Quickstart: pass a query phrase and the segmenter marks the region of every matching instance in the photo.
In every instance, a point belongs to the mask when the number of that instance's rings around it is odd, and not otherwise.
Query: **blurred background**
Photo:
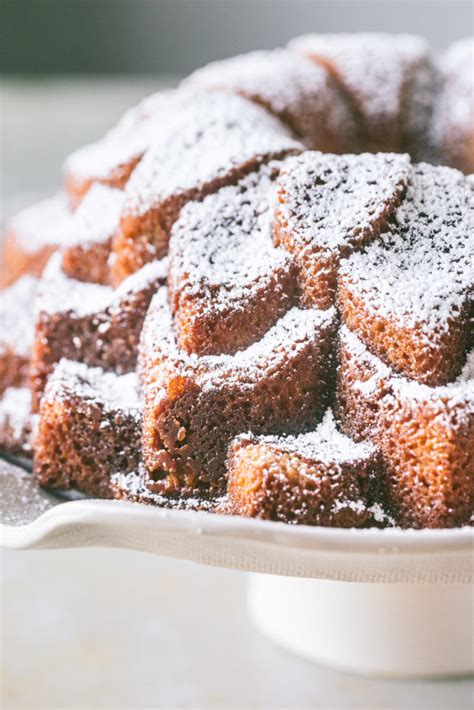
[[[130,105],[157,88],[175,83],[177,79],[206,62],[257,48],[270,48],[285,44],[290,37],[309,31],[326,32],[382,31],[418,33],[426,37],[438,52],[454,40],[472,33],[474,4],[469,0],[0,0],[0,69],[2,73],[2,197],[9,200],[20,193],[56,190],[61,162],[73,148],[100,137]],[[26,170],[18,156],[25,158]]]
[[[2,40],[3,68],[8,73],[42,74],[46,73],[185,74],[208,61],[259,48],[271,48],[285,43],[293,36],[307,31],[328,32],[384,31],[417,33],[425,36],[436,49],[442,49],[450,42],[469,33],[468,27],[472,20],[472,2],[465,0],[272,0],[2,0],[2,25],[6,31]]]
[[[248,619],[245,606],[246,575],[119,550],[76,550],[52,552],[2,553],[0,593],[1,612],[0,705],[3,709],[190,708],[417,708],[455,710],[472,707],[472,683],[467,679],[445,682],[394,681],[353,677],[292,657],[258,634]],[[11,212],[17,206],[60,187],[62,161],[74,148],[101,136],[131,104],[160,87],[172,85],[183,75],[208,61],[253,49],[274,47],[303,32],[389,31],[418,33],[426,37],[437,51],[473,31],[473,4],[466,0],[0,0],[0,60],[1,78],[0,131],[2,211]]]

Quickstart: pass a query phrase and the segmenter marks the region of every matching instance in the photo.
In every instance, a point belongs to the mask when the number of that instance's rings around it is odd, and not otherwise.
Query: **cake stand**
[[[0,498],[2,506],[1,545],[18,550],[67,548],[92,546],[128,548],[252,573],[248,596],[250,614],[259,628],[279,644],[306,657],[348,671],[377,675],[408,676],[465,675],[474,671],[472,639],[473,605],[472,591],[474,534],[471,528],[448,530],[345,530],[290,525],[198,512],[165,510],[127,502],[81,499],[68,501],[38,490],[30,474],[1,460],[0,465]]]

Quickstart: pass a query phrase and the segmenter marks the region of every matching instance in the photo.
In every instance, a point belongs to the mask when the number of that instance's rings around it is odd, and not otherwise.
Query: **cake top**
[[[442,67],[445,74],[449,75],[458,74],[459,72],[470,73],[472,78],[472,74],[469,70],[472,66],[474,50],[474,39],[471,37],[466,37],[452,44],[450,48],[445,53],[442,60]]]
[[[410,173],[410,156],[386,153],[337,156],[309,151],[285,161],[278,181],[280,201],[279,206],[279,222],[296,239],[317,249],[333,250],[346,245],[354,245],[375,234],[380,227],[381,220],[401,201]]]
[[[117,473],[112,475],[111,479],[113,484],[127,499],[159,506],[163,508],[174,510],[188,510],[215,512],[217,507],[224,505],[226,500],[225,496],[213,498],[196,497],[192,496],[180,497],[174,498],[157,493],[153,491],[148,487],[149,477],[143,464],[139,464],[138,470],[128,473]]]
[[[80,178],[86,180],[91,178],[102,179],[108,178],[119,166],[126,165],[140,157],[165,127],[170,119],[171,115],[178,109],[181,93],[174,91],[161,91],[146,98],[136,106],[128,110],[115,127],[111,130],[98,142],[81,147],[70,155],[65,162],[64,169],[66,173],[71,173]]]
[[[280,164],[274,161],[257,172],[247,175],[235,185],[222,188],[216,193],[208,196],[201,202],[191,202],[185,206],[173,228],[170,244],[170,257],[172,281],[182,296],[184,290],[191,295],[199,295],[212,307],[244,298],[260,279],[271,275],[272,267],[288,265],[292,258],[283,251],[272,246],[271,228],[276,194],[275,180]]]
[[[405,199],[396,211],[389,231],[362,252],[352,255],[343,266],[340,274],[351,282],[351,289],[363,297],[367,307],[410,328],[417,328],[426,337],[432,337],[434,332],[441,332],[450,318],[458,316],[465,307],[467,296],[474,283],[474,204],[469,184],[461,173],[452,169],[420,164],[413,167]]]
[[[113,291],[110,287],[93,283],[85,282],[70,278],[63,271],[61,265],[62,256],[60,252],[56,252],[50,259],[44,271],[39,285],[36,306],[37,313],[51,314],[62,313],[71,313],[78,317],[90,315],[106,308],[110,301]]]
[[[392,121],[399,113],[404,85],[414,68],[429,55],[427,43],[419,37],[408,35],[398,35],[379,33],[358,33],[356,34],[309,34],[296,38],[289,43],[289,47],[309,55],[321,61],[331,69],[349,93],[354,96],[363,116],[371,123],[377,125]]]
[[[125,213],[141,215],[166,200],[194,190],[240,171],[245,171],[252,162],[257,166],[265,160],[301,150],[301,145],[290,134],[280,121],[263,109],[238,96],[218,92],[198,93],[182,109],[177,117],[144,157],[133,173],[126,187]]]
[[[138,392],[138,382],[136,373],[132,372],[124,375],[118,375],[112,372],[107,372],[98,367],[90,367],[83,363],[72,361],[62,358],[49,378],[44,397],[48,400],[53,401],[59,399],[78,397],[81,401],[98,406],[105,412],[110,413],[121,411],[139,418],[141,417],[141,404]]]
[[[38,287],[38,279],[29,275],[24,275],[11,286],[1,292],[0,305],[0,353],[11,351],[23,357],[29,357],[34,337],[34,303]]]
[[[351,112],[341,98],[332,78],[325,69],[304,56],[287,50],[279,49],[271,51],[255,51],[210,64],[196,71],[185,80],[184,85],[212,89],[220,89],[241,94],[260,103],[279,116],[302,138],[314,141],[315,123],[319,117],[318,123],[321,131],[321,123],[327,121],[330,128],[339,133],[349,130],[352,136],[355,130]]]
[[[275,112],[280,113],[292,107],[298,107],[302,99],[310,96],[316,101],[321,101],[321,91],[327,91],[326,71],[306,58],[282,49],[270,51],[256,51],[236,56],[220,61],[213,62],[195,71],[184,81],[184,85],[198,86],[206,88],[217,88],[236,91],[248,97],[259,98]]]
[[[70,218],[70,214],[65,197],[62,192],[52,197],[36,203],[20,212],[7,223],[7,231],[14,233],[18,245],[26,252],[35,253],[47,245],[61,245],[67,243],[68,239],[67,229]]]
[[[277,370],[281,363],[286,363],[289,357],[293,357],[309,343],[320,337],[322,332],[328,331],[334,324],[337,312],[332,308],[322,311],[314,309],[303,310],[295,307],[287,312],[261,339],[243,350],[238,351],[233,355],[206,356],[202,358],[208,366],[209,377],[203,377],[203,384],[213,387],[218,380],[226,386],[248,387],[253,388],[263,372],[267,374]]]
[[[27,387],[8,387],[2,395],[0,402],[0,430],[9,431],[13,441],[18,443],[24,452],[30,451],[32,447],[32,441],[31,430],[35,427],[37,416],[31,414],[31,390]]]
[[[298,435],[268,436],[258,436],[256,441],[273,446],[280,451],[310,459],[322,463],[333,464],[355,462],[373,457],[376,451],[375,447],[368,442],[356,443],[337,429],[332,410],[328,408],[321,422],[314,431],[309,432]],[[252,436],[251,434],[242,437]]]
[[[78,318],[96,314],[106,310],[110,313],[116,311],[120,313],[124,300],[132,294],[141,291],[152,282],[165,283],[167,272],[167,259],[157,260],[150,262],[126,279],[115,289],[111,287],[77,280],[69,277],[65,274],[61,266],[61,252],[56,252],[50,259],[44,271],[39,285],[35,311],[47,314],[69,313]],[[60,293],[62,298],[57,298]]]
[[[435,133],[448,129],[455,134],[460,130],[462,135],[472,135],[472,128],[474,124],[474,83],[473,79],[474,55],[474,40],[470,37],[453,44],[440,60],[439,64],[443,85],[435,111],[434,127]]]
[[[95,184],[89,190],[69,221],[65,240],[68,246],[88,243],[105,242],[112,237],[117,228],[123,204],[123,191],[100,184]]]
[[[334,307],[324,311],[294,308],[290,309],[262,338],[245,349],[230,355],[198,355],[194,353],[188,353],[178,346],[173,327],[173,322],[166,289],[162,288],[152,299],[143,328],[140,347],[142,362],[149,359],[152,363],[157,351],[164,353],[167,360],[172,361],[173,373],[185,375],[191,372],[198,383],[203,389],[219,386],[245,388],[253,388],[262,375],[276,371],[280,365],[288,360],[289,354],[293,357],[310,342],[330,330],[334,324],[336,313]],[[159,358],[156,372],[157,382],[165,371]]]

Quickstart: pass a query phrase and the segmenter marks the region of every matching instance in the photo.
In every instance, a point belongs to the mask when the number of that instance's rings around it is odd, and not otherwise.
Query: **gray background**
[[[273,47],[286,42],[291,36],[308,31],[359,31],[363,30],[418,33],[427,37],[436,49],[442,48],[452,40],[472,33],[474,4],[468,0],[101,0],[4,0],[0,3],[2,38],[0,43],[1,63],[3,72],[32,73],[185,73],[209,60],[257,48]]]

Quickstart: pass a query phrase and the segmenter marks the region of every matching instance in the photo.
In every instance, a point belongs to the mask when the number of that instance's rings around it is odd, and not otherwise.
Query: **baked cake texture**
[[[440,67],[442,88],[435,101],[433,121],[433,141],[438,150],[438,161],[455,167],[467,174],[474,172],[474,92],[472,84],[474,57],[474,42],[472,38],[466,38],[453,44],[441,58],[439,63]]]
[[[35,445],[34,470],[41,484],[54,488],[66,489],[74,486],[91,496],[110,497],[111,474],[137,469],[140,458],[140,446],[142,409],[135,372],[119,376],[112,372],[106,372],[100,368],[91,368],[84,364],[63,359],[59,363],[50,377],[41,403],[38,430]]]
[[[71,278],[81,281],[96,283],[106,285],[110,283],[110,259],[112,239],[117,229],[123,204],[123,191],[100,184],[91,187],[84,199],[68,222],[67,229],[67,245],[62,250],[62,268],[65,274]]]
[[[260,164],[302,150],[302,146],[279,121],[263,109],[237,96],[211,92],[193,94],[193,100],[182,106],[180,112],[142,159],[125,187],[125,204],[114,244],[113,276],[118,282],[147,262],[164,255],[167,250],[170,230],[182,207],[191,200],[198,200],[222,186],[236,182],[242,175],[258,168]]]
[[[338,298],[342,320],[353,330],[357,332],[370,348],[400,372],[422,383],[433,385],[446,384],[456,377],[463,365],[472,335],[470,325],[473,313],[472,291],[474,282],[474,204],[472,192],[462,174],[449,168],[421,164],[412,168],[407,192],[391,223],[379,240],[345,262],[340,274]]]
[[[433,93],[434,72],[431,66],[429,48],[425,41],[417,36],[361,33],[352,35],[337,34],[306,35],[293,40],[289,43],[290,48],[309,57],[314,61],[327,69],[345,94],[358,120],[365,139],[365,148],[371,152],[382,151],[413,151],[429,127],[430,109]]]
[[[222,188],[200,202],[190,202],[182,211],[171,233],[169,257],[169,296],[174,315],[174,327],[179,345],[189,353],[206,354],[230,354],[246,347],[267,331],[297,301],[294,286],[295,265],[292,258],[281,249],[276,249],[272,242],[272,223],[276,193],[276,181],[281,163],[273,161],[259,170],[244,177],[236,185]]]
[[[31,411],[31,389],[27,387],[10,387],[5,390],[0,401],[0,449],[10,454],[15,454],[30,458],[33,454],[36,434],[37,418]]]
[[[360,339],[346,327],[342,327],[339,336],[339,355],[337,385],[337,412],[343,429],[358,441],[371,440],[382,454],[385,474],[385,487],[389,510],[400,524],[407,527],[449,527],[461,524],[471,516],[474,496],[474,353],[470,353],[465,366],[458,379],[446,386],[430,387],[398,375],[367,349]]]
[[[360,139],[358,126],[352,110],[345,99],[338,85],[326,68],[318,65],[305,57],[289,51],[281,49],[267,52],[254,52],[210,64],[194,72],[182,85],[203,89],[223,91],[240,95],[267,109],[289,127],[296,136],[302,140],[307,147],[325,152],[338,153],[352,152]]]
[[[140,333],[147,308],[155,290],[166,281],[166,261],[154,261],[127,279],[117,288],[80,281],[67,277],[62,269],[61,261],[62,255],[58,253],[52,257],[43,276],[39,290],[36,306],[36,326],[31,365],[31,385],[33,396],[33,407],[37,409],[48,376],[62,357],[123,374],[132,371],[136,364]]]
[[[327,403],[331,370],[331,350],[335,319],[335,310],[324,311],[291,309],[258,341],[233,355],[190,356],[177,345],[166,290],[162,289],[153,299],[143,329],[140,358],[145,395],[143,431],[143,455],[145,466],[155,480],[152,490],[173,494],[194,495],[199,491],[213,495],[222,493],[225,485],[225,461],[228,444],[239,432],[251,429],[257,433],[297,432],[314,424]]]
[[[161,91],[147,97],[136,106],[127,111],[115,127],[108,132],[104,138],[95,143],[81,147],[69,156],[64,165],[64,186],[71,205],[76,208],[93,184],[101,184],[112,188],[123,189],[135,167],[160,133],[163,125],[167,124],[167,117],[171,117],[185,97],[176,92]]]
[[[369,243],[385,229],[393,211],[400,203],[405,193],[410,172],[410,162],[407,155],[383,154],[367,154],[338,156],[307,152],[286,162],[278,181],[278,206],[274,221],[274,241],[294,255],[298,266],[303,305],[327,308],[334,304],[340,262],[357,248]]]
[[[39,484],[53,488],[75,488],[87,494],[186,510],[199,510],[301,524],[347,527],[389,526],[442,528],[470,524],[473,505],[474,455],[473,292],[474,280],[472,40],[455,43],[442,57],[433,58],[424,40],[409,35],[309,35],[293,40],[286,49],[252,53],[212,64],[194,73],[175,90],[155,93],[130,110],[103,140],[75,151],[65,163],[63,192],[9,221],[5,236],[0,313],[0,448],[31,456]]]
[[[377,449],[371,443],[357,443],[337,430],[332,411],[328,409],[321,422],[314,431],[297,435],[269,436],[241,435],[232,442],[228,472],[228,497],[232,512],[250,517],[316,525],[351,527],[363,526],[369,521],[372,499],[377,497],[374,488],[380,475]]]

